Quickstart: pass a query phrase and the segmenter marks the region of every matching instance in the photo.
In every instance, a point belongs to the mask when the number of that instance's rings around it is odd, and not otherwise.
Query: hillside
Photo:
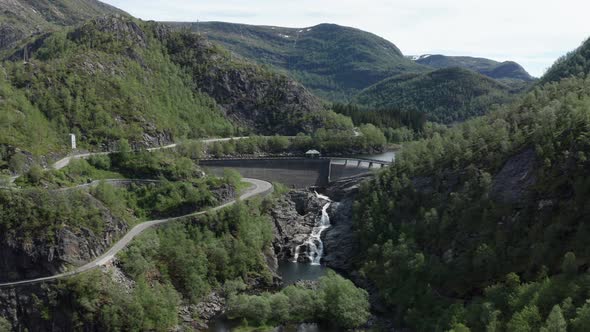
[[[96,0],[79,0],[75,1],[63,0],[0,0],[0,50],[10,49],[20,41],[32,35],[48,31],[52,31],[64,26],[70,26],[75,25],[92,18],[107,15],[119,14],[126,15],[124,12],[116,8]]]
[[[585,239],[590,232],[588,225],[590,195],[589,132],[590,78],[577,77],[542,85],[515,103],[483,117],[471,120],[425,140],[405,145],[392,167],[381,174],[363,189],[354,217],[362,249],[357,256],[357,268],[377,284],[381,298],[402,325],[417,331],[445,330],[466,331],[586,331],[590,320],[589,290],[587,269],[590,256]],[[556,67],[543,80],[554,77],[585,76],[585,67],[572,71],[570,66]],[[587,61],[588,57],[579,52],[571,58]]]
[[[559,58],[541,79],[540,84],[544,84],[550,82],[556,82],[564,78],[576,76],[584,76],[590,73],[590,39],[588,39],[579,47],[575,50]]]
[[[509,61],[500,62],[484,58],[461,56],[448,56],[437,54],[432,55],[424,55],[411,57],[417,63],[437,69],[455,67],[459,67],[469,69],[494,79],[503,80],[512,80],[530,82],[534,79],[524,68],[515,62]]]
[[[232,51],[246,58],[284,70],[319,96],[332,101],[346,101],[357,92],[389,76],[407,72],[422,71],[426,69],[405,58],[397,47],[389,41],[365,31],[333,24],[325,24],[304,28],[288,28],[225,23],[221,22],[205,22],[201,23],[168,23],[178,28],[189,28],[206,36],[209,40],[218,42]]]
[[[409,74],[401,75],[384,80],[366,89],[353,98],[353,103],[378,108],[390,108],[408,111],[417,111],[425,113],[430,120],[439,122],[448,123],[487,113],[492,105],[506,102],[511,99],[509,88],[501,83],[472,71],[455,67],[437,70],[422,74]]]
[[[26,64],[21,61],[22,49],[16,50],[5,59],[0,77],[0,108],[4,110],[0,140],[2,160],[8,160],[19,148],[39,156],[66,149],[69,132],[77,134],[80,149],[109,150],[115,148],[119,140],[125,139],[138,148],[166,144],[180,139],[210,136],[227,136],[236,133],[286,134],[309,133],[324,125],[330,115],[323,109],[318,100],[300,85],[283,75],[276,74],[257,65],[232,57],[229,52],[191,33],[173,32],[156,23],[147,23],[123,16],[94,19],[78,27],[65,29],[29,40],[27,44],[30,59]]]

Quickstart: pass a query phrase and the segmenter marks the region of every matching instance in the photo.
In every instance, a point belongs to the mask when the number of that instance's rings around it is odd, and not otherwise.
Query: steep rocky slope
[[[196,88],[212,97],[222,108],[227,116],[242,127],[252,129],[256,132],[270,135],[278,133],[294,135],[300,132],[308,132],[314,129],[309,121],[308,116],[323,110],[319,100],[298,83],[284,75],[275,73],[267,69],[236,57],[205,38],[196,34],[180,34],[174,33],[169,38],[165,35],[161,36],[173,61],[183,67],[191,74]]]
[[[23,192],[2,191],[0,195],[0,207],[3,213],[0,219],[0,227],[2,231],[0,239],[0,282],[38,278],[63,272],[68,266],[80,266],[101,254],[128,230],[128,224],[120,215],[114,214],[102,202],[86,192],[53,192],[47,193],[39,191]],[[27,223],[18,223],[22,218],[26,219]]]

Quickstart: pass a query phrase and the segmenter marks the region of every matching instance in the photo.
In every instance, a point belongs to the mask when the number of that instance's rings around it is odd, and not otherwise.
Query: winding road
[[[77,159],[83,159],[88,158],[92,156],[103,155],[107,155],[114,152],[96,152],[94,153],[87,153],[71,155],[59,160],[52,165],[52,168],[58,170],[63,168],[67,166],[72,160]],[[239,140],[248,138],[247,136],[245,137],[241,137],[219,138],[206,139],[198,140],[202,143],[207,144],[218,142],[223,142],[233,140]],[[164,146],[149,148],[148,147],[147,151],[154,151],[168,149],[178,147],[176,146],[180,145],[175,143]],[[13,177],[15,180],[19,176]]]
[[[136,237],[148,229],[152,227],[179,220],[188,217],[202,215],[212,212],[217,211],[235,204],[239,200],[233,200],[224,204],[205,210],[177,217],[148,221],[141,223],[135,226],[118,241],[107,251],[92,261],[84,265],[67,272],[46,277],[5,283],[0,283],[0,288],[31,284],[50,281],[79,274],[97,268],[106,264],[110,261]],[[240,200],[246,200],[253,197],[269,194],[273,191],[272,185],[268,182],[256,179],[245,178],[242,180],[251,184],[251,185],[245,192],[240,195]]]
[[[46,277],[4,283],[0,283],[0,288],[32,284],[50,281],[75,275],[103,266],[110,261],[136,237],[148,229],[160,225],[188,217],[202,215],[212,212],[217,211],[235,204],[238,200],[233,200],[221,205],[205,210],[177,217],[147,221],[139,224],[135,226],[128,232],[107,251],[92,261],[82,266],[75,268],[70,271]],[[262,196],[273,192],[273,187],[269,182],[257,179],[243,178],[243,181],[250,183],[251,185],[245,192],[240,195],[239,200],[245,200],[249,199],[256,196]],[[53,164],[53,169],[60,169],[65,167],[72,161],[70,160],[85,158],[95,155],[105,155],[109,152],[99,152],[74,155],[62,159]],[[202,140],[202,142],[207,144],[212,142],[227,141],[233,139],[241,139],[244,137],[237,137],[233,138],[226,138]],[[175,144],[148,149],[150,151],[172,148],[178,146]],[[90,186],[93,184],[81,185],[84,186]]]

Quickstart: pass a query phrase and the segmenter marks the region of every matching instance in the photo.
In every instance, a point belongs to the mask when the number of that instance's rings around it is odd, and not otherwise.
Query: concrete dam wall
[[[313,186],[321,187],[339,179],[356,176],[377,170],[379,166],[370,169],[367,162],[365,165],[358,166],[356,162],[345,165],[342,161],[333,161],[329,159],[309,159],[303,158],[281,159],[227,159],[205,160],[200,161],[200,165],[207,171],[217,176],[222,176],[225,168],[236,170],[244,177],[260,179],[271,182],[278,182],[286,185],[291,188],[303,188]]]
[[[200,161],[200,165],[207,171],[218,176],[222,175],[225,168],[233,169],[240,173],[243,177],[255,178],[271,182],[280,182],[292,188],[301,188],[313,186],[325,186],[329,183],[330,175],[330,160],[324,159],[305,159],[279,159],[225,160],[204,160]]]

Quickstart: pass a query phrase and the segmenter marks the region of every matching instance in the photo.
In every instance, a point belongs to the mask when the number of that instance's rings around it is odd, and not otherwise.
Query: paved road
[[[68,156],[61,159],[55,162],[51,167],[57,170],[64,168],[69,165],[72,160],[79,159],[83,159],[88,158],[92,156],[103,155],[107,155],[112,152],[95,152],[93,153],[85,153]],[[218,138],[204,139],[200,140],[201,143],[208,144],[218,142],[223,142],[233,140],[238,140],[250,138],[247,136],[243,136],[241,137]],[[173,148],[179,146],[175,143],[169,145],[158,147],[148,148],[147,151],[153,151]],[[12,183],[21,175],[16,176],[9,177],[9,182]]]
[[[66,157],[54,163],[51,167],[57,170],[61,169],[67,166],[72,160],[77,159],[84,159],[93,156],[102,155],[106,155],[110,152],[96,152],[94,153],[88,153],[78,154]],[[205,144],[208,144],[216,142],[223,142],[233,140],[238,140],[247,138],[249,137],[231,137],[227,138],[221,138],[203,139],[199,141]],[[158,147],[148,148],[147,151],[153,151],[174,148],[179,145],[175,143],[169,145]],[[15,180],[18,177],[14,177]]]
[[[107,264],[137,236],[152,227],[182,219],[187,217],[201,215],[222,209],[235,204],[238,200],[233,200],[224,204],[205,211],[201,211],[178,217],[163,219],[144,222],[135,226],[106,252],[87,264],[67,272],[47,277],[6,283],[1,283],[0,288],[31,284],[49,281],[71,276],[85,272]],[[242,180],[253,185],[240,196],[240,200],[245,200],[255,196],[264,195],[271,193],[273,189],[272,185],[266,181],[255,179],[245,178]]]

